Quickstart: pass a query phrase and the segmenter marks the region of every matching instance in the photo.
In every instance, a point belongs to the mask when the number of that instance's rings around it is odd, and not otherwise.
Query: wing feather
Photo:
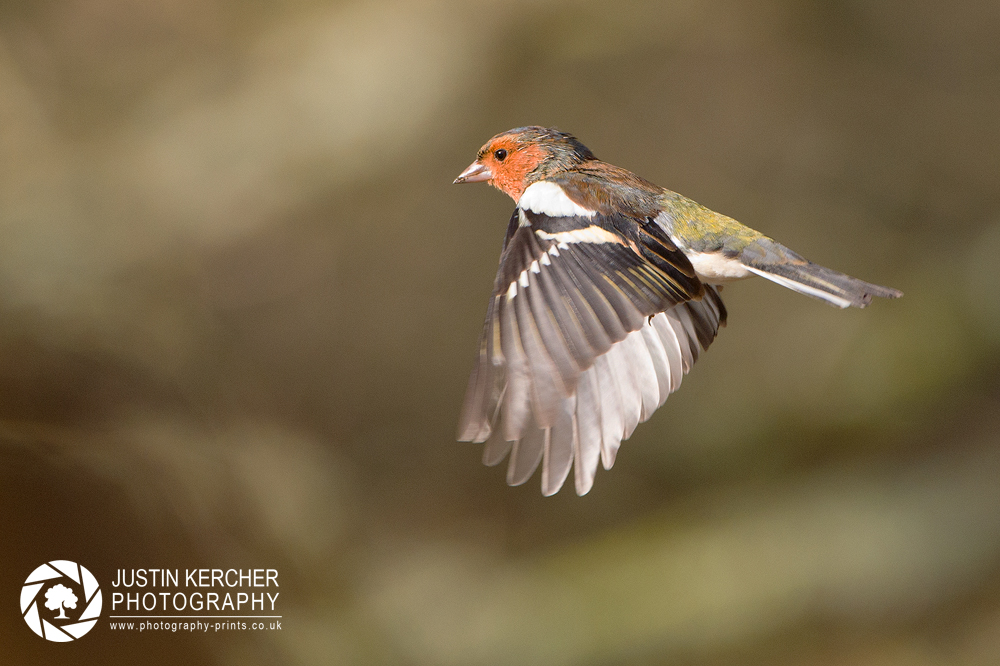
[[[651,322],[650,326],[645,326],[641,329],[643,340],[650,357],[657,384],[657,402],[648,412],[646,419],[664,402],[671,391],[671,374],[668,358],[661,339]]]
[[[567,395],[568,391],[557,366],[543,343],[537,320],[531,312],[531,294],[525,293],[511,300],[517,315],[517,331],[521,347],[524,351],[530,380],[530,392],[534,417],[541,427],[550,427],[555,420],[560,401]]]
[[[521,439],[531,415],[530,395],[531,389],[531,375],[528,369],[528,362],[522,346],[515,309],[510,301],[501,298],[499,320],[501,349],[506,362],[506,384],[503,394],[501,413],[503,424],[504,437],[511,441]]]
[[[536,426],[528,429],[524,437],[514,442],[510,456],[507,478],[507,483],[512,486],[521,485],[528,480],[540,463],[550,435],[550,428],[541,428]]]
[[[576,449],[574,455],[575,489],[578,495],[584,495],[592,488],[601,453],[602,431],[602,417],[604,406],[601,401],[597,381],[596,365],[584,372],[578,385],[576,418],[574,424],[576,431],[574,438]]]
[[[577,397],[573,395],[563,400],[558,420],[550,430],[550,435],[547,439],[544,455],[541,481],[543,495],[550,496],[554,494],[561,488],[569,474],[574,458],[574,452],[577,447],[577,432],[574,425]]]

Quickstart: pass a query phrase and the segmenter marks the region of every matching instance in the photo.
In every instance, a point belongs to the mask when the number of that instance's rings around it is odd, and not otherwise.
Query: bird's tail
[[[837,307],[844,308],[852,306],[862,308],[869,304],[874,296],[885,298],[900,298],[903,294],[899,290],[869,283],[809,261],[786,247],[768,238],[761,238],[742,251],[740,261],[751,272],[800,293],[823,300]]]

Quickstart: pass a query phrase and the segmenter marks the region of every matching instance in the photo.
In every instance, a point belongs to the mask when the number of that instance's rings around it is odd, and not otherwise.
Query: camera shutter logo
[[[99,618],[102,606],[102,595],[95,577],[84,567],[68,560],[54,560],[35,569],[27,578],[21,591],[20,604],[23,617],[30,628],[38,635],[50,641],[67,642],[79,638],[91,630]]]

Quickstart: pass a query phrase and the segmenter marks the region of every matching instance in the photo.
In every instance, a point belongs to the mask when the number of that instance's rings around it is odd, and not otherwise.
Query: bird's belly
[[[738,259],[727,257],[722,252],[697,252],[689,251],[685,253],[701,281],[715,284],[750,277],[752,274]]]

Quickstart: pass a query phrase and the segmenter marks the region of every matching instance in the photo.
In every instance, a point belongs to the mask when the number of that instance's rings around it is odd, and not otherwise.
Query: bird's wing
[[[550,215],[519,208],[510,228],[480,341],[479,357],[471,377],[459,429],[459,440],[487,441],[486,462],[496,464],[512,449],[508,482],[525,482],[544,456],[543,490],[554,493],[562,483],[574,458],[579,462],[578,491],[585,491],[596,467],[595,451],[601,452],[608,467],[621,440],[628,436],[639,420],[648,417],[678,383],[680,375],[713,338],[726,313],[715,291],[706,292],[686,258],[652,220],[616,215]],[[708,292],[706,299],[675,308]],[[654,316],[668,310],[671,315]]]
[[[652,317],[596,359],[593,365],[581,374],[575,392],[559,401],[556,419],[551,427],[542,427],[529,410],[529,421],[521,438],[509,442],[498,428],[487,441],[483,460],[488,465],[497,465],[510,453],[507,480],[510,485],[524,484],[541,463],[543,495],[552,495],[561,488],[573,467],[575,491],[582,496],[592,488],[599,460],[607,470],[613,465],[621,442],[630,436],[639,422],[645,421],[680,385],[682,379],[725,323],[726,311],[715,287],[707,286],[702,300],[685,302]]]

